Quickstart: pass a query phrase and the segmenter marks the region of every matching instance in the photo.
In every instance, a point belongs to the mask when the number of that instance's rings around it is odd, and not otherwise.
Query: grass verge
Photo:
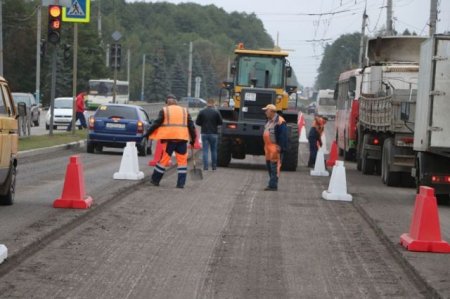
[[[49,147],[57,145],[66,144],[72,142],[83,140],[87,138],[87,130],[76,130],[74,136],[71,132],[57,133],[52,136],[46,135],[34,136],[24,137],[19,139],[19,151],[23,151],[28,150]]]

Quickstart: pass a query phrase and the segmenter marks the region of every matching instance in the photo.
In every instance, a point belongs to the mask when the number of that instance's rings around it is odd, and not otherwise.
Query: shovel
[[[193,161],[193,169],[190,170],[190,175],[193,181],[194,180],[202,180],[203,178],[202,170],[197,168],[196,167],[196,160],[194,155],[194,151],[192,147],[191,150],[191,154]]]

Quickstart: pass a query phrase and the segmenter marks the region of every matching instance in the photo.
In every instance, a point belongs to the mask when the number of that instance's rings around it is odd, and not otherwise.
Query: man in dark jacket
[[[203,169],[208,171],[208,152],[210,149],[211,155],[211,162],[212,170],[216,170],[217,166],[217,155],[218,133],[218,126],[222,125],[222,118],[220,114],[214,107],[214,99],[208,99],[207,103],[207,107],[201,110],[198,115],[195,123],[199,126],[201,126],[201,133],[203,152]]]

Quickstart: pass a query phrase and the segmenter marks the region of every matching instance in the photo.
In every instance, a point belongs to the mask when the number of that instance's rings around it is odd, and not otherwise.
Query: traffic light
[[[109,65],[112,67],[110,68],[115,68],[120,69],[121,65],[121,44],[112,44],[110,47],[110,54],[109,59],[110,57],[110,61]]]
[[[60,39],[61,26],[62,22],[62,7],[57,5],[50,5],[48,8],[48,42],[55,44],[59,43]]]

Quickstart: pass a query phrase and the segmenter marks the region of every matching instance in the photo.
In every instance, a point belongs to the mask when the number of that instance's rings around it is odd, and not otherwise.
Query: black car
[[[307,114],[315,114],[316,112],[316,103],[312,103],[308,105],[307,110]]]
[[[13,99],[16,105],[20,102],[24,102],[26,104],[27,112],[28,110],[31,116],[31,125],[38,126],[40,125],[40,111],[38,106],[34,97],[31,93],[24,93],[14,92],[13,94],[12,92]]]
[[[180,99],[180,104],[187,106],[189,108],[203,108],[207,106],[207,102],[203,99],[202,98],[190,97],[184,97]]]

